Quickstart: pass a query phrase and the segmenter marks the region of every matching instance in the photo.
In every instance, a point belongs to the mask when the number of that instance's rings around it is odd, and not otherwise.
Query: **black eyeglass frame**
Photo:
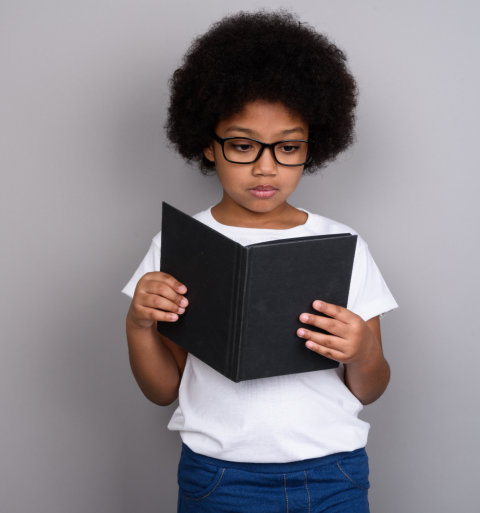
[[[223,155],[226,161],[236,164],[252,164],[259,160],[265,148],[269,148],[276,163],[283,166],[294,167],[304,166],[310,164],[312,160],[311,155],[308,155],[307,159],[304,163],[298,164],[285,164],[280,162],[277,158],[275,152],[275,146],[282,143],[291,142],[304,142],[309,144],[309,151],[314,142],[310,140],[296,139],[290,139],[282,140],[271,143],[265,143],[256,139],[247,137],[232,137],[222,138],[215,133],[212,134],[214,138],[221,146]],[[255,142],[261,146],[255,159],[247,162],[243,162],[233,161],[227,158],[224,147],[224,143],[229,140],[233,140],[236,139],[242,139]]]

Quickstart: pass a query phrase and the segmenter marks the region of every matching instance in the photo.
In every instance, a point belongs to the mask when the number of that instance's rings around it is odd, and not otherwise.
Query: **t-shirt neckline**
[[[213,205],[206,210],[207,217],[208,216],[210,225],[220,231],[232,231],[238,233],[253,233],[264,234],[268,233],[277,234],[283,234],[294,233],[297,231],[304,231],[310,225],[313,220],[311,213],[301,208],[294,207],[307,214],[307,220],[303,224],[288,228],[281,229],[267,228],[243,227],[228,225],[221,223],[215,219],[211,211],[214,205]]]

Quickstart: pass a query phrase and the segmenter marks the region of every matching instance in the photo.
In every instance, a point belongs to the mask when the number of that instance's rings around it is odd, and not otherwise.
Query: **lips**
[[[274,196],[278,190],[278,189],[270,185],[259,185],[255,187],[248,189],[251,194],[255,197],[261,199],[266,199],[270,198]]]

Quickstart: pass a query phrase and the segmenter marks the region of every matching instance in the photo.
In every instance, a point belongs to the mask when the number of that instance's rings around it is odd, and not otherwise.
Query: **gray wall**
[[[162,130],[168,97],[167,81],[192,37],[204,31],[210,23],[231,10],[224,1],[178,2],[141,1],[3,0],[0,5],[0,111],[2,332],[0,366],[0,512],[5,513],[143,513],[174,510],[176,491],[175,475],[179,446],[177,435],[165,429],[173,407],[159,408],[143,398],[130,373],[123,327],[128,300],[119,293],[160,227],[160,201],[165,198],[191,214],[217,201],[220,190],[214,178],[203,177],[167,148]],[[368,446],[372,464],[372,513],[467,512],[478,506],[477,466],[479,422],[477,364],[480,357],[476,288],[478,284],[478,178],[479,4],[475,1],[392,0],[264,2],[244,1],[243,8],[290,6],[304,19],[331,36],[347,53],[361,91],[356,145],[320,175],[305,178],[292,199],[295,204],[354,226],[365,237],[401,308],[383,319],[384,346],[394,372],[386,394],[362,415],[373,425]]]

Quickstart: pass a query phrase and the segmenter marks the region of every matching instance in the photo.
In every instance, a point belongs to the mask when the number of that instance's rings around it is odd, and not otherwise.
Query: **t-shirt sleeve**
[[[347,308],[354,312],[366,321],[372,318],[385,313],[398,307],[396,302],[386,284],[364,240],[359,235],[356,249]]]
[[[137,283],[143,275],[149,272],[160,271],[160,247],[159,236],[157,236],[153,239],[148,251],[137,269],[131,278],[122,290],[122,292],[131,298],[133,297]]]

